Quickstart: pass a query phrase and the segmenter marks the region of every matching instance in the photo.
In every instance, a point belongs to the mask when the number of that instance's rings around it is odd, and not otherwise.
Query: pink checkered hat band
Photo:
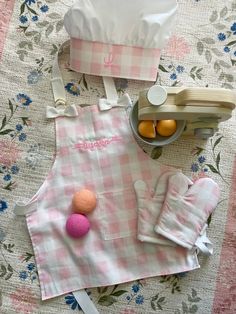
[[[104,76],[151,81],[155,81],[157,76],[161,50],[158,48],[147,48],[119,45],[109,44],[98,42],[83,40],[75,38],[71,38],[70,43],[70,67],[73,71],[100,76]]]

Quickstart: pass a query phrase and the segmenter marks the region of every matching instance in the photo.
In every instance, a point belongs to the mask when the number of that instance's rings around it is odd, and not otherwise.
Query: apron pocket
[[[130,189],[125,190],[108,192],[106,192],[98,195],[99,209],[101,219],[100,224],[101,228],[101,232],[105,240],[109,240],[127,237],[135,235],[136,237],[137,225],[137,206],[136,197],[134,191]]]

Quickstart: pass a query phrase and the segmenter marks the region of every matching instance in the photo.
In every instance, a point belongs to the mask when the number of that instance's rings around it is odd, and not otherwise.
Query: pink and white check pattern
[[[157,177],[174,168],[164,166],[153,160],[139,148],[132,135],[129,125],[126,111],[122,108],[115,108],[108,112],[99,112],[96,105],[88,107],[78,108],[78,117],[62,117],[56,118],[57,154],[54,164],[47,178],[33,199],[32,206],[35,210],[27,214],[27,223],[35,254],[41,287],[42,299],[47,299],[79,289],[109,285],[125,282],[147,277],[181,272],[199,268],[197,257],[194,253],[179,246],[173,247],[141,242],[137,238],[137,205],[133,182],[139,179],[145,180],[150,187],[154,187]],[[91,226],[89,233],[83,238],[75,240],[69,237],[65,231],[66,220],[71,211],[71,202],[73,193],[84,187],[92,190],[97,194],[98,204],[94,212],[89,215]],[[95,143],[104,143],[99,145]]]
[[[169,179],[167,192],[165,199],[155,230],[157,232],[163,236],[184,247],[190,249],[192,249],[198,237],[206,223],[208,218],[216,207],[219,200],[220,192],[218,184],[210,178],[200,178],[189,187],[189,183],[183,174],[179,173],[174,175]]]
[[[70,68],[78,72],[95,75],[102,76],[120,77],[121,78],[145,80],[152,81],[156,80],[160,58],[160,49],[154,48],[149,48],[135,47],[120,45],[114,45],[71,38],[70,43]]]

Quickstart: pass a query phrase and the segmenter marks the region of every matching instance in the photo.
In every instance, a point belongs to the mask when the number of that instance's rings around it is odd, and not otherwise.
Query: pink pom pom
[[[66,230],[69,236],[70,236],[73,238],[79,238],[84,236],[89,231],[90,227],[90,223],[88,219],[85,215],[79,214],[74,214],[76,213],[72,214],[71,214],[67,220],[66,225]]]

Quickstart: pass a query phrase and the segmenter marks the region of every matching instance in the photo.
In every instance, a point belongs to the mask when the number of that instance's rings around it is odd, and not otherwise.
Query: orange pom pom
[[[77,213],[84,214],[90,213],[91,211],[95,209],[96,205],[97,202],[95,193],[87,189],[83,189],[75,193],[72,199],[72,210]]]

